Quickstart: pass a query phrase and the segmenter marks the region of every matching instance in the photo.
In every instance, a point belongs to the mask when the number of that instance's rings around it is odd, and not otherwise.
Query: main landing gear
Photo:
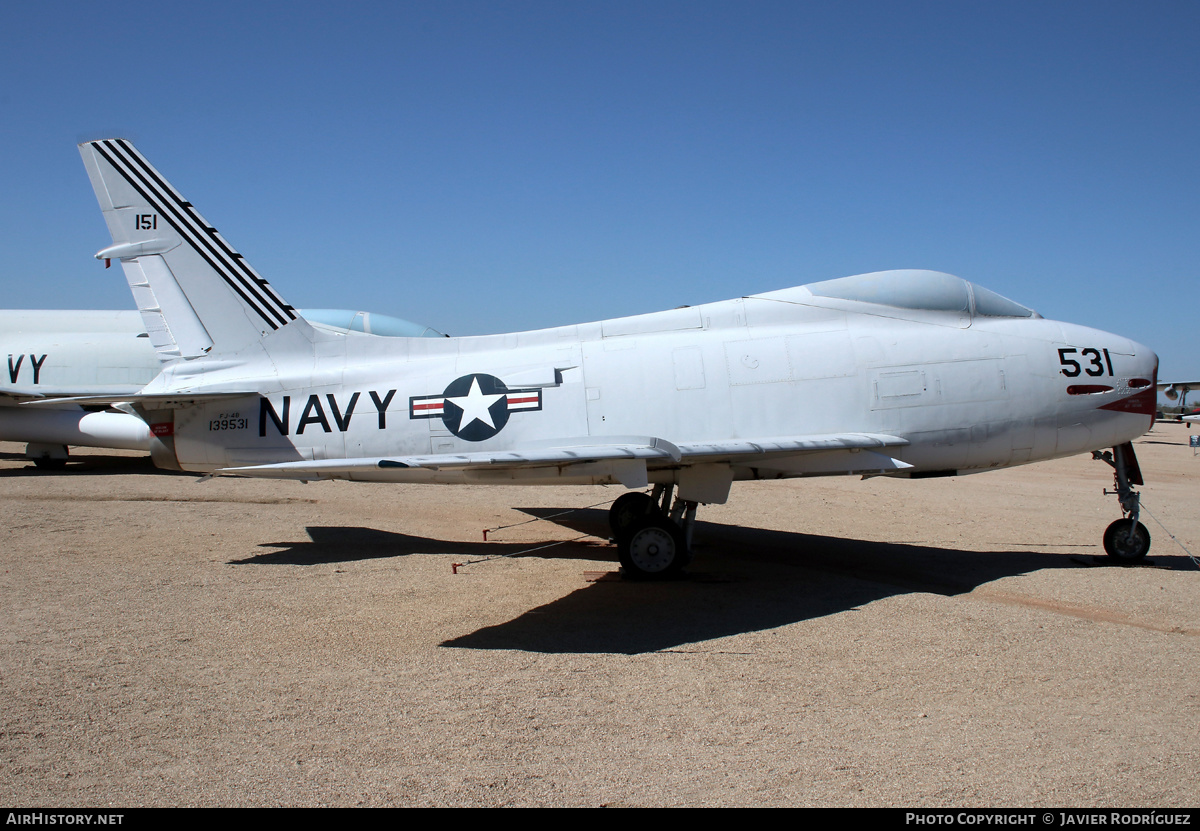
[[[60,470],[64,469],[69,458],[68,446],[38,443],[28,443],[26,449],[26,458],[32,461],[39,470]]]
[[[1144,484],[1132,444],[1127,443],[1114,447],[1111,452],[1093,451],[1093,458],[1104,461],[1114,468],[1115,493],[1106,489],[1104,493],[1117,495],[1122,509],[1123,518],[1115,521],[1109,525],[1104,534],[1103,541],[1106,553],[1113,560],[1124,563],[1134,563],[1144,559],[1150,547],[1151,539],[1146,527],[1138,521],[1140,509],[1140,495],[1131,486]]]
[[[652,493],[626,493],[615,501],[609,510],[609,522],[617,544],[620,561],[626,578],[643,580],[666,579],[678,576],[691,559],[690,544],[697,503],[676,498],[672,505],[671,500],[674,485],[654,485]]]

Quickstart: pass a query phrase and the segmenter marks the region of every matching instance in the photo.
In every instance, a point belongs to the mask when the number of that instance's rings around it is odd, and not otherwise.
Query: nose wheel
[[[1121,562],[1136,562],[1144,559],[1150,547],[1151,540],[1148,532],[1144,525],[1135,519],[1119,519],[1110,524],[1104,534],[1104,548],[1109,557]]]
[[[1126,443],[1113,448],[1111,452],[1093,451],[1093,458],[1105,462],[1114,468],[1115,491],[1104,490],[1106,494],[1117,495],[1122,510],[1123,518],[1115,521],[1109,525],[1104,534],[1103,543],[1107,555],[1114,561],[1126,564],[1139,562],[1145,558],[1149,550],[1151,541],[1149,533],[1143,524],[1138,521],[1140,510],[1140,494],[1132,490],[1132,486],[1145,484],[1131,443]]]

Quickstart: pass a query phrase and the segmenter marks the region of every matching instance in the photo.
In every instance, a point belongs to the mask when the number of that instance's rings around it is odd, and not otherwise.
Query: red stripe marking
[[[1100,407],[1100,409],[1147,415],[1153,417],[1156,413],[1156,393],[1154,388],[1150,388],[1138,393]]]

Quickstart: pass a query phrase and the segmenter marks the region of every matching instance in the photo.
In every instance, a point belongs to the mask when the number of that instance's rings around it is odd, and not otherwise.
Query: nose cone
[[[1062,335],[1057,352],[1058,372],[1065,384],[1066,395],[1081,406],[1110,411],[1154,416],[1156,408],[1156,387],[1158,356],[1149,347],[1108,332],[1068,323],[1057,323]]]
[[[1116,390],[1121,396],[1116,400],[1103,405],[1098,409],[1148,416],[1151,420],[1146,425],[1143,432],[1151,427],[1157,410],[1157,376],[1159,361],[1158,356],[1146,346],[1130,342],[1134,352],[1129,361],[1118,361],[1115,365],[1128,368],[1129,375],[1115,377]]]
[[[1124,444],[1144,434],[1153,425],[1157,404],[1156,382],[1158,357],[1149,347],[1103,331],[1070,324],[1059,324],[1062,337],[1057,343],[1055,356],[1058,374],[1057,454],[1062,455]]]

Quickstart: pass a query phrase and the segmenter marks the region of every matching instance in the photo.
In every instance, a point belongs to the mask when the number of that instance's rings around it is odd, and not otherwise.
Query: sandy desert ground
[[[795,806],[1197,806],[1200,791],[1200,570],[1163,528],[1200,555],[1200,464],[1181,425],[1161,425],[1135,445],[1149,484],[1142,489],[1154,546],[1146,566],[1122,569],[1099,559],[1101,531],[1118,513],[1107,465],[1082,457],[972,477],[919,481],[828,479],[736,485],[729,505],[702,508],[689,580],[643,585],[618,580],[603,505],[483,535],[480,531],[610,501],[618,489],[426,487],[215,479],[159,473],[134,454],[80,452],[65,473],[38,472],[13,444],[0,445],[3,626],[0,636],[0,803],[31,806],[246,805]]]

